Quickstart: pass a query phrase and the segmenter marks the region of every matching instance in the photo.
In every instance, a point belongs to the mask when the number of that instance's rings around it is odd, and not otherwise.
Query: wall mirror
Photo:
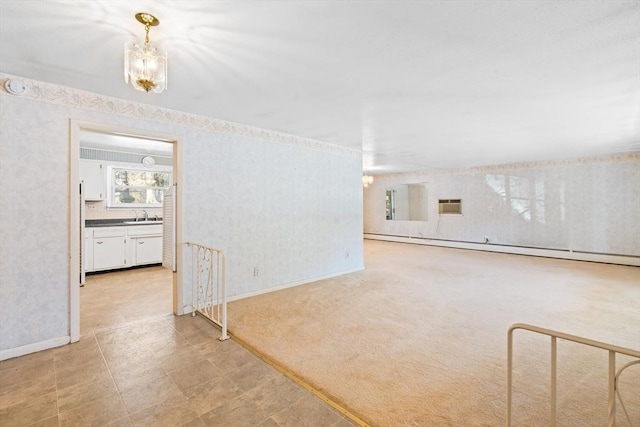
[[[417,183],[413,184],[397,184],[386,189],[386,220],[416,221],[427,221],[427,183]]]

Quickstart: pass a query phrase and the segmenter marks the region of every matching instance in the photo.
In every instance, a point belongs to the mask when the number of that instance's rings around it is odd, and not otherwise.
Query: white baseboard
[[[0,350],[0,361],[1,361],[48,349],[62,346],[70,343],[70,336],[64,336],[51,339],[5,350]]]
[[[365,239],[405,243],[473,250],[544,257],[562,259],[605,263],[635,266],[640,266],[640,257],[621,255],[614,255],[597,253],[579,252],[567,250],[527,247],[501,245],[497,244],[489,244],[440,240],[435,240],[424,238],[419,238],[363,233]]]
[[[318,281],[328,279],[339,276],[355,272],[364,270],[364,266],[318,277],[306,279],[281,285],[276,286],[260,290],[228,297],[227,301],[230,302],[255,296],[267,293],[285,289],[294,287]]]

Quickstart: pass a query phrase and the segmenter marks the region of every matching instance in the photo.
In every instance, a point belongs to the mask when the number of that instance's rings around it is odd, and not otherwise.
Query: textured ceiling
[[[640,1],[157,1],[1,1],[0,6],[0,71],[103,94],[227,120],[362,149],[365,169],[374,173],[396,172],[572,158],[640,150]],[[155,14],[161,23],[150,31],[151,40],[164,43],[169,55],[169,87],[163,94],[144,94],[123,83],[123,44],[130,38],[143,36],[145,30],[133,17],[139,10]]]

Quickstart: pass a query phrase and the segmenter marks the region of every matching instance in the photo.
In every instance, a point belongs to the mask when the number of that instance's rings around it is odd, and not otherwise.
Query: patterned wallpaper
[[[615,255],[640,256],[640,223],[637,219],[638,202],[640,198],[640,153],[550,162],[507,165],[457,170],[376,176],[374,183],[364,191],[364,233],[383,234],[476,243],[484,243],[485,236],[491,244],[509,245]],[[386,189],[409,183],[427,183],[427,221],[407,221],[387,220],[385,213]],[[438,215],[438,199],[462,199],[462,215]]]
[[[62,342],[69,333],[69,278],[76,274],[77,268],[69,263],[70,232],[69,189],[70,151],[70,120],[102,124],[111,128],[135,129],[178,136],[178,167],[183,173],[183,239],[227,250],[229,295],[246,295],[361,269],[363,265],[362,230],[361,151],[257,128],[116,99],[73,89],[25,79],[28,90],[23,96],[14,96],[4,91],[4,83],[10,76],[0,74],[0,178],[5,188],[0,194],[0,308],[0,358],[16,349]],[[183,293],[184,305],[190,305],[190,292],[188,282]],[[187,280],[190,276],[186,265],[182,275]],[[257,266],[260,272],[257,276],[252,273]]]

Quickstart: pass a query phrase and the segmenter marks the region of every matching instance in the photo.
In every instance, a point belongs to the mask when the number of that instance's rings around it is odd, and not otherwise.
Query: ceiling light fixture
[[[363,185],[365,188],[372,184],[374,180],[373,176],[368,175],[365,173],[362,178]]]
[[[125,81],[132,84],[135,89],[147,92],[152,91],[156,93],[161,93],[167,88],[167,58],[165,50],[157,43],[149,41],[149,31],[150,27],[159,25],[159,20],[153,15],[146,13],[137,13],[135,16],[137,20],[145,26],[146,35],[144,40],[136,39],[130,41],[125,44],[124,61],[124,73]]]

